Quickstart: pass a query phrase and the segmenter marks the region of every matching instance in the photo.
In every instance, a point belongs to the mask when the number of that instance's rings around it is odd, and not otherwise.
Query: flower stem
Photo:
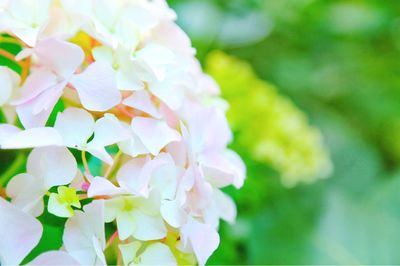
[[[109,167],[104,175],[105,178],[108,178],[114,169],[117,164],[118,164],[118,160],[119,160],[122,154],[122,152],[120,149],[116,155],[115,155],[113,164],[110,166]]]
[[[3,187],[17,172],[23,165],[25,162],[25,154],[23,153],[18,153],[17,157],[15,158],[13,162],[8,168],[0,177],[0,186]]]
[[[118,238],[118,230],[116,230],[110,237],[107,242],[105,248],[106,250],[109,246],[110,248],[110,246],[115,239],[117,236]]]
[[[0,36],[0,42],[2,43],[6,43],[15,44],[21,46],[23,46],[23,44],[18,40],[12,37]]]
[[[88,175],[92,176],[91,171],[90,171],[86,157],[86,151],[82,150],[81,155],[83,164],[85,171],[85,176],[84,174],[85,180],[86,178],[88,182],[90,182],[86,177],[86,175]]]

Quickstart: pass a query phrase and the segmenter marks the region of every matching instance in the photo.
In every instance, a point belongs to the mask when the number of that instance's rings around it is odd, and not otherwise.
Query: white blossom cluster
[[[219,88],[211,78],[203,73],[189,39],[175,23],[176,15],[163,0],[2,0],[0,4],[0,32],[3,40],[19,44],[23,48],[14,58],[6,50],[2,55],[14,60],[23,70],[18,74],[8,67],[0,67],[0,106],[9,123],[0,125],[0,148],[5,149],[20,149],[33,148],[27,159],[26,171],[13,177],[5,187],[6,197],[0,199],[0,265],[20,264],[42,237],[43,225],[37,218],[45,212],[66,219],[60,250],[47,251],[28,263],[34,265],[105,265],[110,262],[103,252],[111,249],[124,265],[147,265],[204,264],[219,245],[218,225],[221,218],[232,223],[236,215],[235,203],[220,189],[230,185],[240,188],[245,180],[245,167],[237,154],[226,148],[233,137],[226,120],[223,101],[218,97]],[[106,227],[114,232],[106,235]],[[61,101],[63,108],[55,108]],[[49,119],[54,114],[55,122]]]

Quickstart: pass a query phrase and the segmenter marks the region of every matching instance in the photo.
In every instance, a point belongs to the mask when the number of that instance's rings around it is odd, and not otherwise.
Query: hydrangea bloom
[[[34,148],[29,155],[25,173],[20,173],[8,181],[5,200],[0,197],[0,264],[19,264],[36,245],[42,234],[42,225],[37,218],[45,212],[57,219],[66,219],[60,250],[47,251],[34,259],[31,264],[103,265],[114,262],[104,256],[105,251],[118,258],[117,263],[131,264],[204,264],[219,244],[218,228],[220,218],[233,223],[236,215],[235,203],[220,189],[230,185],[240,188],[245,180],[245,168],[239,156],[227,147],[232,137],[219,96],[219,89],[210,77],[203,73],[187,36],[174,22],[176,15],[163,0],[90,0],[86,1],[66,0],[7,0],[0,3],[0,30],[4,39],[19,46],[21,50],[16,56],[4,50],[2,54],[21,68],[20,74],[7,67],[0,67],[0,105],[10,124],[0,124],[0,147],[4,149]]]

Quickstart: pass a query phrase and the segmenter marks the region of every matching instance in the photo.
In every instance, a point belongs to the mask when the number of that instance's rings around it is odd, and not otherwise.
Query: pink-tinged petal
[[[51,38],[40,41],[35,47],[34,50],[38,58],[40,63],[56,73],[61,77],[68,79],[74,73],[84,60],[84,53],[82,49],[78,46],[72,43],[65,41]]]
[[[66,109],[61,113],[58,114],[54,127],[60,134],[63,138],[64,142],[66,146],[80,149],[84,149],[88,140],[93,134],[95,126],[94,120],[91,114],[84,109],[71,107]]]
[[[214,189],[211,206],[207,208],[203,211],[203,218],[206,223],[216,228],[219,226],[220,217],[221,218],[229,223],[233,224],[235,221],[237,212],[235,203],[230,197],[218,189]]]
[[[91,182],[87,193],[88,197],[103,196],[114,196],[128,193],[128,191],[122,188],[120,188],[116,186],[108,180],[106,178],[100,177],[94,177]]]
[[[12,102],[13,105],[19,105],[27,102],[40,95],[41,93],[57,84],[57,78],[55,74],[51,70],[44,68],[39,68],[30,74],[19,91],[16,97]]]
[[[233,200],[227,195],[221,191],[215,188],[214,193],[214,200],[218,211],[221,218],[230,223],[234,223],[236,218],[237,213],[236,206]]]
[[[203,154],[199,157],[199,161],[204,173],[206,178],[213,186],[218,188],[227,186],[231,184],[238,188],[242,187],[245,179],[246,173],[245,165],[238,155],[234,152],[230,150],[225,151],[220,153],[207,153]]]
[[[117,87],[114,70],[109,65],[99,62],[95,62],[90,65],[87,68],[83,73],[74,75],[70,81],[70,83],[74,86],[78,93],[82,104],[86,109],[93,111],[100,111],[102,112],[112,108],[121,102],[121,95]]]
[[[20,149],[37,147],[54,146],[62,146],[63,142],[62,138],[58,132],[54,128],[46,127],[41,128],[32,128],[17,132],[18,133],[8,135],[6,138],[0,141],[0,145],[2,149]]]
[[[144,145],[153,155],[157,155],[163,147],[174,141],[179,141],[181,138],[180,134],[175,130],[170,128],[166,123],[166,122],[151,118],[140,117],[136,117],[132,120],[132,124],[131,124],[133,132],[137,135]]]
[[[34,266],[32,265],[50,266],[54,265],[55,266],[59,266],[66,265],[64,266],[73,265],[80,265],[77,260],[76,260],[70,255],[67,252],[63,251],[49,251],[41,254],[28,264]]]
[[[189,123],[188,131],[189,131],[192,148],[195,153],[199,153],[204,152],[210,150],[224,150],[226,146],[232,139],[232,134],[225,116],[223,112],[215,108],[210,108],[198,112],[190,119]]]
[[[170,127],[175,128],[179,125],[180,121],[178,114],[168,107],[165,103],[161,102],[160,101],[160,105],[159,110],[162,116]]]
[[[0,96],[0,106],[1,106],[8,103],[19,83],[20,79],[18,74],[9,68],[8,67],[0,66],[0,81],[1,85]]]
[[[130,130],[123,126],[123,124],[112,114],[105,114],[104,116],[96,121],[94,131],[94,137],[92,141],[88,145],[88,147],[103,147],[115,144],[122,141],[129,139],[131,137]]]
[[[156,28],[153,31],[153,35],[156,41],[161,44],[170,49],[179,53],[182,53],[188,56],[194,56],[196,50],[192,47],[190,38],[187,35],[179,26],[174,23],[163,22],[158,24]]]
[[[204,265],[208,259],[217,248],[219,244],[220,240],[218,232],[213,228],[210,225],[202,223],[192,218],[190,218],[187,223],[181,229],[181,238],[184,245],[190,244],[195,254],[198,261],[199,265]]]
[[[187,147],[186,147],[184,142],[182,141],[178,142],[172,142],[166,146],[166,151],[172,156],[174,160],[176,165],[183,166],[185,166],[187,162],[187,150],[186,152]]]
[[[66,221],[63,239],[64,247],[67,252],[82,265],[96,265],[98,262],[103,260],[103,258],[99,258],[98,251],[100,245],[101,252],[105,246],[104,210],[104,200],[96,200],[84,207],[84,212],[80,211],[76,211],[74,216]],[[96,239],[99,243],[94,243]]]
[[[66,83],[59,83],[54,86],[46,90],[38,96],[31,100],[22,104],[17,106],[16,108],[18,116],[21,122],[25,128],[39,127],[45,125],[55,105],[63,93],[63,89]]]
[[[142,91],[137,91],[123,101],[123,104],[133,108],[137,109],[150,115],[154,117],[155,118],[161,118],[160,114],[157,109],[154,103],[152,102],[150,94],[146,91],[144,90],[140,90]]]
[[[44,182],[44,187],[48,189],[54,186],[70,184],[69,183],[73,180],[77,173],[77,165],[76,161],[74,157],[68,149],[64,147],[44,147],[42,148],[35,148],[30,154],[28,158],[27,167],[27,172],[37,177],[43,178]]]
[[[24,173],[25,174],[19,174],[13,177],[9,182],[7,186],[6,192],[8,196],[12,199],[12,204],[16,206],[23,211],[32,215],[36,217],[42,214],[43,210],[43,203],[42,199],[45,194],[47,190],[44,185],[43,180],[39,177]]]
[[[211,203],[212,198],[213,188],[204,178],[204,176],[200,169],[196,166],[192,166],[191,169],[193,175],[194,181],[193,187],[188,196],[188,204],[193,211],[199,212],[208,207]]]
[[[42,234],[42,226],[38,220],[20,210],[16,207],[1,198],[0,199],[0,242],[0,263],[3,265],[19,265],[28,254],[38,243]]]
[[[163,221],[162,217],[158,215],[154,216],[147,215],[140,211],[132,211],[132,215],[135,219],[136,224],[136,228],[132,234],[136,239],[144,241],[160,239],[164,238],[167,234],[167,230]]]

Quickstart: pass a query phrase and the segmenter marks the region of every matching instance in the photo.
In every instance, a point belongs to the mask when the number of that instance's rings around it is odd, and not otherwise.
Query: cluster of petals
[[[66,219],[61,249],[45,252],[27,263],[34,265],[68,264],[73,265],[107,265],[104,252],[117,237],[118,251],[125,265],[141,264],[170,265],[179,264],[182,257],[193,257],[198,264],[203,265],[219,245],[218,227],[220,219],[233,223],[236,216],[235,203],[220,189],[232,185],[239,189],[245,180],[245,168],[239,156],[227,147],[233,137],[226,120],[223,100],[218,97],[219,89],[213,80],[202,71],[188,37],[175,23],[176,15],[163,0],[59,0],[0,0],[0,31],[20,42],[23,48],[15,58],[17,62],[27,62],[29,74],[24,78],[7,67],[0,67],[0,107],[7,116],[8,124],[0,124],[0,148],[5,149],[22,149],[33,148],[27,159],[26,171],[15,176],[8,182],[6,189],[7,199],[0,198],[0,265],[20,264],[41,239],[43,227],[37,218],[45,212]],[[96,170],[85,160],[88,155],[102,166]],[[116,233],[107,240],[105,230],[107,226],[116,228]],[[55,108],[58,102],[63,102],[63,109]]]

